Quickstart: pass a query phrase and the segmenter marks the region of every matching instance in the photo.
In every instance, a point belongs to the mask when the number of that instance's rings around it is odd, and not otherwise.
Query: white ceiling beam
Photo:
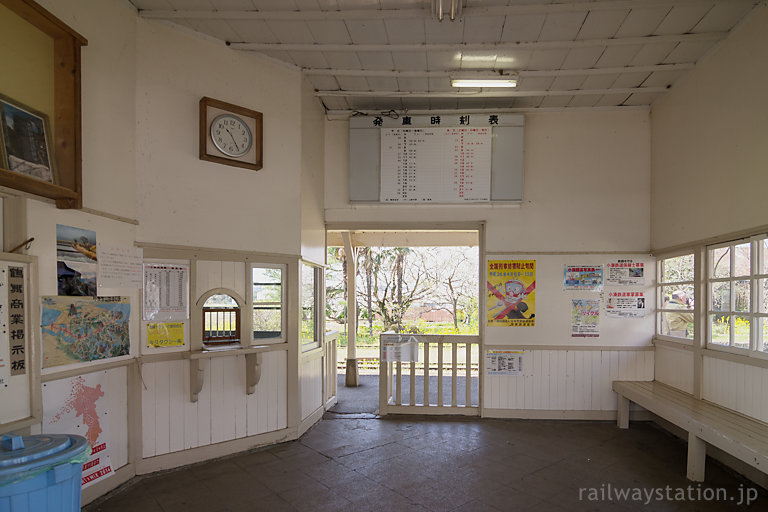
[[[256,20],[281,20],[298,21],[321,20],[382,19],[400,19],[423,18],[431,16],[429,4],[425,2],[425,9],[365,9],[270,11],[246,10],[158,10],[154,9],[140,10],[139,15],[144,18],[155,19]],[[476,7],[467,7],[462,10],[461,18],[483,16],[487,17],[562,13],[607,10],[623,10],[636,8],[669,7],[701,3],[702,0],[594,0],[596,1],[564,2],[541,4]],[[761,2],[753,0],[713,0],[712,3],[724,3],[754,5]]]
[[[388,97],[392,98],[403,97],[434,98],[485,98],[510,97],[567,96],[649,93],[662,93],[667,91],[667,87],[637,87],[633,88],[589,89],[569,90],[550,90],[530,91],[512,90],[506,89],[502,91],[498,90],[486,90],[475,92],[443,91],[387,91],[335,90],[317,91],[313,94],[317,97]]]
[[[418,43],[400,44],[326,44],[304,43],[226,43],[236,50],[261,51],[338,52],[403,52],[426,51],[480,51],[514,49],[536,50],[551,49],[566,49],[592,47],[607,47],[633,45],[678,43],[685,42],[717,41],[727,36],[727,32],[702,33],[618,38],[564,41],[497,42],[493,43],[434,43],[422,44]]]
[[[499,79],[499,75],[491,70],[479,71],[470,71],[461,69],[437,71],[381,70],[318,68],[303,68],[302,72],[308,76],[336,76],[406,78],[463,77],[488,77],[493,76]],[[695,67],[695,63],[681,63],[677,64],[669,64],[598,68],[576,69],[541,70],[530,71],[522,70],[513,73],[519,78],[532,77],[559,76],[574,76],[597,75],[628,73],[646,73],[662,71],[678,71],[689,70]]]

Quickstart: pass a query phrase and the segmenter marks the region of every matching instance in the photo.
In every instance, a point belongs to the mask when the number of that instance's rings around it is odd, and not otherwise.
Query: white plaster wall
[[[138,187],[138,240],[182,245],[297,254],[300,250],[301,209],[301,77],[299,73],[247,52],[237,52],[216,41],[153,21],[138,20],[136,117],[138,126],[136,167]],[[264,168],[256,171],[198,160],[199,102],[203,95],[263,112],[264,126]]]
[[[512,254],[489,255],[486,260],[536,260],[535,327],[513,327],[487,326],[485,330],[485,345],[512,347],[516,345],[604,346],[649,346],[654,333],[655,289],[655,266],[651,257],[647,254],[594,254],[542,255]],[[619,259],[629,259],[644,263],[645,284],[641,286],[604,286],[604,292],[564,290],[564,265],[603,265]],[[583,299],[600,300],[599,337],[593,338],[571,338],[572,299]],[[608,292],[644,292],[647,313],[641,318],[618,318],[608,317],[605,309]],[[497,301],[493,296],[491,306]],[[488,294],[480,299],[485,301]],[[604,267],[604,277],[607,272]]]
[[[768,146],[765,142],[768,131],[768,97],[765,93],[765,85],[768,81],[768,8],[764,3],[711,55],[697,64],[696,68],[679,80],[671,91],[652,106],[652,247],[662,248],[765,225],[768,221],[765,204],[765,191],[768,187]]]
[[[89,44],[82,48],[82,144],[83,206],[131,218],[136,216],[136,187],[135,164],[136,132],[135,100],[136,88],[136,11],[128,2],[112,0],[95,2],[91,0],[40,0],[39,3],[86,38]]]
[[[38,257],[38,296],[57,295],[56,225],[61,224],[95,231],[98,243],[112,246],[131,247],[135,239],[136,225],[109,219],[75,210],[57,210],[54,205],[34,200],[28,200],[26,210],[28,230],[28,236],[35,238],[27,253]],[[130,297],[132,311],[129,324],[131,343],[131,355],[138,355],[140,307],[138,288],[134,289],[100,288],[99,293],[106,295],[117,295]],[[44,374],[55,373],[64,369],[68,370],[78,368],[88,371],[95,363],[90,362],[42,369]],[[121,356],[124,360],[130,356]],[[38,329],[36,336],[40,334]]]
[[[524,202],[519,205],[473,205],[439,206],[351,205],[348,200],[348,122],[326,121],[326,221],[335,223],[354,222],[436,222],[487,221],[487,250],[492,252],[509,251],[648,251],[650,240],[650,125],[647,110],[626,111],[533,113],[525,115],[525,165]]]
[[[301,256],[317,263],[325,263],[324,183],[323,165],[324,139],[323,135],[324,125],[324,113],[319,103],[313,94],[313,90],[306,81],[302,81],[301,96],[302,117],[301,130],[301,220]]]

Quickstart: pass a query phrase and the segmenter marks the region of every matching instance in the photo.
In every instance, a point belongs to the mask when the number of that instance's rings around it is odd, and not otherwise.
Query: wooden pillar
[[[630,402],[627,398],[620,394],[619,393],[618,398],[617,423],[619,428],[623,429],[627,429],[629,426],[630,406]]]
[[[355,387],[359,386],[359,373],[357,364],[356,349],[357,314],[356,305],[356,254],[352,245],[350,232],[343,232],[342,234],[346,256],[347,302],[347,352],[345,385],[349,387]]]

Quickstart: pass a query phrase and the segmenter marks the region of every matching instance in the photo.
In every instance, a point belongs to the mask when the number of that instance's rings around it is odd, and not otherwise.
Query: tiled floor
[[[752,484],[711,461],[707,466],[707,480],[702,487],[685,480],[686,444],[648,423],[634,422],[629,430],[618,430],[614,423],[504,420],[352,419],[347,416],[324,420],[299,440],[169,472],[147,476],[86,507],[85,511],[208,511],[394,511],[458,511],[629,511],[633,510],[686,511],[768,510],[768,497],[763,490],[751,508],[736,503]],[[710,488],[724,488],[730,501],[667,501],[668,491],[674,499],[679,488],[688,494],[707,496]],[[618,489],[654,493],[648,505],[629,499],[599,499],[610,491]]]

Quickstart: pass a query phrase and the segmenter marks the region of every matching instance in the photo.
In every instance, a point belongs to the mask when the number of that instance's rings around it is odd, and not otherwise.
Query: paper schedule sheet
[[[381,184],[380,201],[385,202],[417,202],[452,203],[490,201],[491,147],[491,127],[468,127],[393,128],[381,130]]]

